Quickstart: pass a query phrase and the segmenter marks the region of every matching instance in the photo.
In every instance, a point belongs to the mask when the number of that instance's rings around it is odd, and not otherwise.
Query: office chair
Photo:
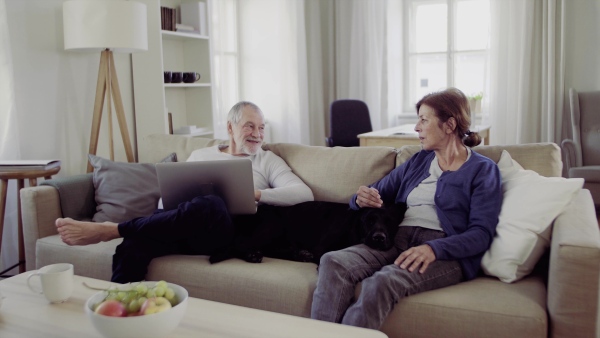
[[[356,136],[363,133],[371,132],[372,128],[369,111],[367,106],[363,101],[357,100],[345,99],[343,100],[337,100],[332,103],[330,107],[330,136],[326,138],[326,143],[328,147],[340,146],[345,147],[350,147],[359,146],[359,140]]]
[[[584,188],[589,189],[597,209],[600,205],[600,91],[579,93],[574,89],[571,88],[569,92],[572,129],[573,138],[563,140],[561,144],[562,151],[565,155],[565,163],[569,178],[585,178]]]

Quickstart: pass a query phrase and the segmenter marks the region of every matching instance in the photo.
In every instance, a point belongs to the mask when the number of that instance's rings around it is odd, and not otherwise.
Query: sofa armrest
[[[26,270],[36,269],[36,243],[38,239],[57,234],[55,226],[55,220],[60,217],[69,217],[80,220],[91,220],[95,212],[96,207],[92,173],[88,174],[77,175],[46,180],[36,187],[29,187],[21,190],[21,202],[26,264]]]
[[[600,331],[600,233],[593,202],[589,190],[583,188],[567,209],[556,218],[553,226],[548,283],[548,310],[551,322],[550,331],[552,337],[597,337]]]
[[[36,269],[36,243],[38,239],[56,234],[57,232],[54,223],[56,219],[62,216],[58,191],[54,187],[48,186],[31,187],[23,188],[20,193],[21,203],[21,210],[23,226],[23,234],[26,264],[26,270],[31,270]]]
[[[572,139],[566,139],[561,142],[561,149],[563,153],[565,168],[567,175],[570,169],[570,168],[578,166],[577,163],[577,149],[576,145]]]
[[[60,207],[63,217],[68,217],[79,220],[91,220],[96,212],[95,192],[92,173],[77,175],[62,177],[43,181],[40,185],[48,185],[53,187],[59,192]]]

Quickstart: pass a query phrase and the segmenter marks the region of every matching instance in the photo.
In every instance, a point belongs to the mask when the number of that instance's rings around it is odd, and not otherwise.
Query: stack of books
[[[6,160],[4,161],[0,161],[0,172],[30,171],[49,170],[61,166],[61,160]]]
[[[161,6],[161,29],[164,30],[171,31],[175,31],[176,29],[177,20],[176,9],[174,8],[165,7]]]

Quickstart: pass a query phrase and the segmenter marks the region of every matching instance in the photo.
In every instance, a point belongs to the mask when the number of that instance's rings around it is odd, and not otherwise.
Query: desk
[[[360,146],[385,146],[399,148],[405,145],[420,145],[420,141],[418,137],[418,133],[414,131],[415,124],[406,124],[398,126],[357,135],[360,140]],[[478,132],[483,139],[483,144],[489,146],[490,126],[476,126],[473,130]]]
[[[37,179],[43,177],[50,180],[51,176],[61,171],[59,166],[48,170],[25,170],[2,172],[0,170],[0,249],[1,251],[2,238],[4,223],[6,200],[8,184],[8,180],[13,179],[17,179],[17,188],[18,194],[24,186],[24,180],[28,178],[30,186],[37,186]],[[17,265],[19,265],[19,272],[21,273],[25,271],[25,259],[24,246],[23,231],[21,211],[21,205],[20,196],[17,196],[18,211],[18,243],[19,261]],[[16,265],[9,268],[9,270],[15,267]]]

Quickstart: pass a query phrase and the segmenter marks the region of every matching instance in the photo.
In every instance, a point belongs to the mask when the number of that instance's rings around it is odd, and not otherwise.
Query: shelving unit
[[[139,162],[147,161],[145,146],[143,140],[148,135],[158,133],[169,133],[169,126],[168,113],[171,113],[173,130],[183,126],[195,125],[199,128],[207,128],[209,132],[195,133],[189,136],[213,137],[213,111],[214,113],[212,78],[212,55],[211,42],[209,36],[183,32],[165,31],[161,29],[160,6],[178,8],[182,2],[201,2],[197,0],[139,0],[147,5],[148,15],[148,35],[149,51],[132,54],[132,62],[134,85],[135,111],[138,157]],[[163,71],[188,72],[198,72],[201,76],[200,81],[193,83],[163,83]],[[210,13],[210,0],[203,0],[207,5],[207,13]]]

